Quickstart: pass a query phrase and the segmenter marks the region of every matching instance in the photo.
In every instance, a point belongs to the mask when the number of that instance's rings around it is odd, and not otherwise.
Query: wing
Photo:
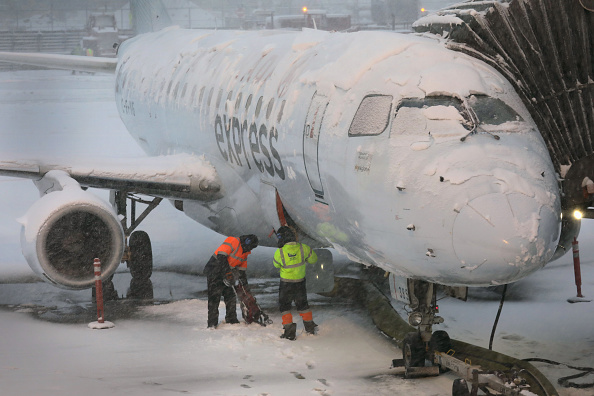
[[[85,56],[36,53],[24,53],[0,52],[0,61],[12,63],[40,66],[57,69],[74,70],[92,72],[115,73],[117,62],[117,58],[109,58]]]
[[[222,194],[222,188],[220,180],[215,168],[205,158],[184,154],[170,156],[148,157],[120,159],[109,158],[86,160],[79,159],[68,161],[73,164],[66,164],[50,160],[0,160],[0,176],[9,176],[39,180],[48,172],[52,170],[60,170],[65,172],[82,186],[106,189],[120,190],[170,199],[189,199],[201,201],[209,201],[220,198]]]

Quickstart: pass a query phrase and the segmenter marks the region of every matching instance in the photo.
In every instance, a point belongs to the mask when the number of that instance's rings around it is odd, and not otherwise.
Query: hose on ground
[[[581,389],[591,388],[594,387],[594,382],[588,383],[579,383],[571,382],[570,380],[583,377],[590,374],[594,374],[594,368],[588,367],[583,367],[573,366],[566,364],[554,361],[548,359],[536,358],[527,358],[521,360],[529,362],[541,362],[553,365],[561,365],[574,370],[581,371],[580,373],[568,376],[562,377],[558,379],[558,384],[564,387],[569,387]]]

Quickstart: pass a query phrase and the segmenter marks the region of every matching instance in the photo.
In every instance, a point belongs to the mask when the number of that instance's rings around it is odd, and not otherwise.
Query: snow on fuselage
[[[560,203],[556,178],[548,152],[529,114],[508,82],[485,63],[448,49],[435,39],[384,32],[334,33],[315,31],[206,31],[171,28],[131,38],[120,47],[116,83],[116,102],[124,124],[149,155],[188,153],[205,157],[215,167],[223,183],[224,198],[212,203],[184,201],[184,213],[206,226],[227,235],[257,233],[263,245],[275,246],[276,240],[268,235],[279,226],[275,190],[294,223],[322,246],[331,246],[359,262],[375,265],[397,274],[452,285],[488,285],[516,281],[544,265],[556,249],[560,220]]]

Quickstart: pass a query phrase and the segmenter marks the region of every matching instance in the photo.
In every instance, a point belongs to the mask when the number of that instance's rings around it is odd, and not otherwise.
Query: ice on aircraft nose
[[[555,251],[558,235],[558,216],[551,207],[544,205],[533,198],[519,193],[506,194],[494,193],[475,198],[462,208],[454,223],[452,241],[455,252],[461,263],[461,268],[472,272],[472,280],[478,284],[505,283],[515,281],[543,266]]]

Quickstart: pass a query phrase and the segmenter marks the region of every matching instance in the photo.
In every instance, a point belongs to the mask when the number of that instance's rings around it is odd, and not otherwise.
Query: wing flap
[[[215,168],[203,158],[185,154],[168,156],[115,159],[111,158],[88,160],[73,160],[74,165],[68,165],[46,160],[0,160],[0,176],[8,176],[26,178],[38,180],[51,170],[63,170],[83,186],[96,188],[117,190],[171,199],[188,199],[206,202],[220,198],[222,194],[222,185]]]
[[[79,71],[94,72],[110,73],[114,74],[117,66],[117,58],[109,58],[85,56],[35,53],[0,52],[0,61],[12,63],[46,67],[56,69],[75,70]]]

